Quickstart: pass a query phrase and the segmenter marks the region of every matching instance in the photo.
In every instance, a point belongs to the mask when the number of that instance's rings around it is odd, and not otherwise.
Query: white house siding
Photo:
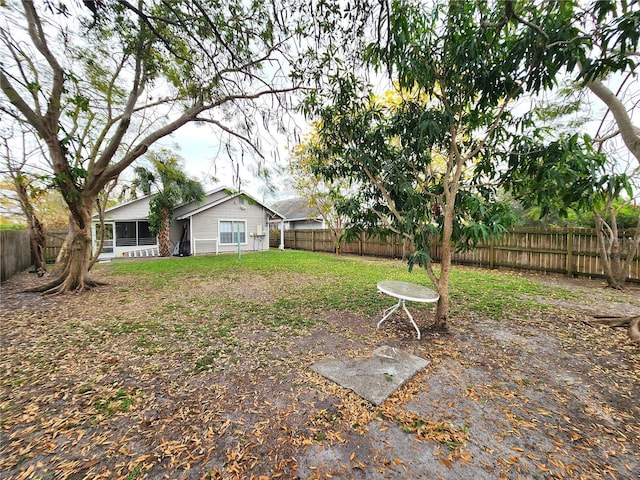
[[[219,245],[219,220],[234,221],[241,221],[245,223],[246,242],[241,245],[242,251],[251,251],[268,250],[268,210],[260,204],[242,195],[229,198],[229,189],[221,188],[208,194],[205,200],[197,204],[193,202],[179,207],[174,212],[169,236],[174,247],[181,239],[183,234],[183,226],[187,225],[187,237],[190,253],[194,253],[237,252],[237,244]],[[105,221],[114,225],[119,222],[148,221],[149,205],[150,197],[144,197],[135,201],[118,206],[105,213]],[[127,253],[150,250],[147,246],[114,246],[113,253],[103,253],[105,257],[119,257]],[[194,245],[194,239],[209,239]],[[98,219],[94,215],[94,222]],[[157,251],[157,244],[153,246]]]
[[[246,221],[245,243],[241,245],[241,251],[249,251],[268,250],[267,223],[266,214],[263,207],[252,203],[248,199],[234,198],[215,207],[200,212],[192,217],[192,226],[196,239],[215,239],[216,243],[209,241],[195,241],[196,254],[214,252],[219,239],[219,221]],[[232,252],[237,252],[237,245],[222,245],[218,244],[217,248],[219,253]],[[256,236],[260,224],[263,237]]]
[[[321,229],[325,228],[325,227],[322,221],[317,221],[308,219],[306,220],[294,220],[285,222],[285,229],[297,230],[304,229]]]
[[[228,196],[227,190],[223,188],[217,191],[213,191],[205,197],[203,201],[198,203],[194,202],[182,205],[174,210],[174,218],[179,217],[202,206],[207,204],[214,203]]]
[[[148,219],[149,211],[149,205],[150,197],[146,197],[132,202],[116,207],[109,211],[105,212],[105,221],[121,221],[144,220]]]

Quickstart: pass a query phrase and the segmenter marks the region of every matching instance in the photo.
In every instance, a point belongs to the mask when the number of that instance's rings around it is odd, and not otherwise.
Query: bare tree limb
[[[634,125],[625,106],[613,92],[598,79],[595,79],[586,84],[588,88],[607,105],[615,119],[623,141],[633,156],[640,162],[640,128]]]

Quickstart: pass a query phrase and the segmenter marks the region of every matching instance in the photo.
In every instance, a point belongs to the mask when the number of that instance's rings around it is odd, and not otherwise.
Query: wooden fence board
[[[46,245],[44,249],[44,255],[46,263],[54,263],[59,251],[63,244],[68,232],[65,228],[60,230],[55,230],[47,231],[47,236]]]

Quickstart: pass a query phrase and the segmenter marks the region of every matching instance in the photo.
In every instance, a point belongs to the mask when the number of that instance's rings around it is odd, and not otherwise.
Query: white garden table
[[[378,282],[377,287],[378,291],[385,294],[398,299],[396,304],[384,311],[382,319],[377,323],[377,328],[401,306],[404,310],[409,318],[417,333],[417,338],[421,339],[421,333],[411,314],[405,305],[405,301],[411,301],[425,303],[437,302],[439,299],[439,294],[436,292],[423,286],[401,281],[387,280]]]

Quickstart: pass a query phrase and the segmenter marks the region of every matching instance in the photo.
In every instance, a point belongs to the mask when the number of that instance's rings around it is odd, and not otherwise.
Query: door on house
[[[104,232],[105,232],[103,245],[101,250],[100,255],[109,256],[113,256],[114,252],[114,240],[115,222],[104,222]],[[94,240],[95,248],[98,248],[100,239],[101,225],[96,223],[95,227],[95,231]]]

